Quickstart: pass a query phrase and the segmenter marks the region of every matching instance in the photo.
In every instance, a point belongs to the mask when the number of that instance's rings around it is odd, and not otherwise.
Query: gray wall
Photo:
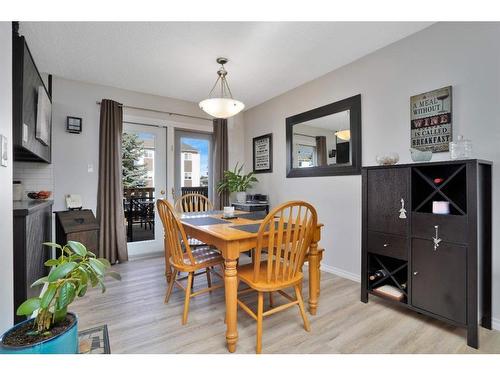
[[[64,196],[69,193],[80,194],[85,207],[95,210],[97,195],[98,167],[99,122],[99,106],[95,103],[103,98],[112,99],[131,106],[140,107],[207,117],[198,107],[197,103],[135,92],[111,87],[75,81],[53,77],[53,141],[54,211],[65,209]],[[130,117],[139,122],[153,119],[155,124],[159,121],[170,126],[167,133],[167,191],[169,195],[173,184],[173,127],[205,131],[212,131],[212,122],[151,112],[124,109],[124,118]],[[230,136],[238,141],[230,144],[230,161],[243,147],[243,131],[235,118],[229,125]],[[66,132],[66,116],[83,117],[83,132],[78,135]],[[93,165],[93,172],[88,172],[88,164]]]
[[[500,27],[500,23],[438,23],[424,30],[249,110],[244,113],[246,164],[251,167],[252,155],[252,138],[273,131],[274,149],[274,173],[259,175],[260,184],[255,190],[269,193],[273,204],[292,199],[307,199],[317,207],[320,221],[325,224],[321,245],[326,248],[324,268],[355,280],[360,276],[361,221],[361,176],[304,178],[286,179],[285,154],[285,118],[289,116],[357,94],[362,94],[363,165],[374,165],[376,154],[393,151],[399,153],[401,163],[411,162],[409,151],[410,137],[409,100],[410,96],[449,85],[453,85],[453,130],[455,137],[460,134],[472,140],[476,156],[494,161],[493,189],[494,267],[493,298],[495,325],[500,330],[500,229],[500,182]],[[449,153],[434,154],[433,160],[448,160]]]
[[[0,55],[0,133],[8,138],[8,167],[4,167],[0,166],[0,211],[2,218],[0,228],[0,237],[2,245],[0,247],[0,334],[12,326],[13,310],[13,263],[12,240],[12,138],[12,53],[11,40],[12,38],[10,22],[0,22],[0,49],[3,51]]]

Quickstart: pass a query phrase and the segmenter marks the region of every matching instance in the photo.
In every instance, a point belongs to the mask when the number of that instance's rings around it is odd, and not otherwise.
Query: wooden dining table
[[[251,213],[240,211],[235,211],[235,219],[226,220],[222,218],[222,211],[209,211],[207,212],[187,213],[181,214],[180,219],[187,235],[214,246],[220,250],[225,262],[224,278],[226,311],[226,339],[229,352],[235,352],[238,338],[237,321],[237,263],[241,253],[246,252],[256,247],[257,243],[257,230],[264,217],[259,217],[257,213]],[[309,292],[309,312],[315,316],[318,306],[319,290],[320,255],[318,251],[318,243],[320,239],[322,224],[318,224],[313,236],[313,239],[308,252]],[[168,263],[167,263],[166,272],[167,281],[172,277],[172,271]],[[168,249],[166,248],[166,258],[169,259]],[[244,226],[238,230],[237,226]]]

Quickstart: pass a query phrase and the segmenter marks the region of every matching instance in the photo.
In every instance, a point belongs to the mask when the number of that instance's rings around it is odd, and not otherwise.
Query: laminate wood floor
[[[265,318],[263,325],[263,353],[500,353],[500,332],[480,328],[480,351],[467,347],[464,329],[451,326],[371,296],[368,305],[359,301],[359,283],[323,272],[318,314],[310,317],[311,333],[304,331],[298,309],[292,308]],[[72,310],[78,314],[80,330],[104,324],[108,325],[112,353],[226,353],[224,314],[224,292],[222,288],[211,293],[198,296],[191,300],[188,322],[186,326],[180,325],[184,299],[182,290],[175,288],[168,306],[163,304],[166,284],[164,276],[164,258],[154,257],[113,266],[122,276],[122,281],[108,280],[106,293],[102,294],[99,289],[93,290],[72,305]],[[255,353],[256,322],[239,308],[238,315],[239,340],[236,353]],[[206,286],[205,275],[196,277],[195,288]],[[250,294],[244,298],[255,310],[256,296]],[[280,296],[275,295],[275,304],[286,301]],[[306,283],[304,289],[304,300],[308,299]],[[221,282],[213,277],[213,282]]]

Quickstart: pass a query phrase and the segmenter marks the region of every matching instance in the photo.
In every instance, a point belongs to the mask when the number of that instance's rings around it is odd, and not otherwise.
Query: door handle
[[[406,219],[407,217],[406,212],[407,214],[407,210],[405,208],[405,203],[404,198],[402,198],[400,199],[401,205],[401,207],[398,212],[399,212],[399,218],[402,219]]]
[[[439,238],[439,232],[438,234],[439,226],[437,225],[434,226],[435,232],[435,237],[431,238],[433,239],[434,251],[436,251],[439,246],[439,245],[442,240],[443,239]]]

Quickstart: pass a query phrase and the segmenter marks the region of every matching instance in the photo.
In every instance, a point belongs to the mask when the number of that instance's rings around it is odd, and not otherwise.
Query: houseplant
[[[59,258],[47,260],[44,264],[52,268],[48,275],[34,282],[31,287],[45,284],[44,290],[40,297],[29,298],[18,307],[16,315],[26,315],[29,320],[21,322],[2,335],[0,339],[0,353],[12,354],[16,353],[23,354],[78,354],[78,340],[77,315],[68,312],[68,306],[78,297],[83,297],[89,287],[101,287],[103,294],[106,289],[103,280],[108,275],[116,279],[121,280],[119,273],[108,271],[110,264],[106,259],[98,258],[81,243],[74,241],[69,241],[67,245],[63,246],[53,243],[44,243],[44,245],[55,248],[61,252]],[[36,317],[29,319],[30,315],[36,312]]]
[[[229,170],[224,171],[223,180],[217,184],[217,190],[220,195],[223,191],[236,192],[236,199],[238,203],[244,203],[246,199],[246,190],[252,187],[252,185],[258,181],[253,172],[246,174],[242,174],[244,163],[238,169],[238,162],[233,171]]]

